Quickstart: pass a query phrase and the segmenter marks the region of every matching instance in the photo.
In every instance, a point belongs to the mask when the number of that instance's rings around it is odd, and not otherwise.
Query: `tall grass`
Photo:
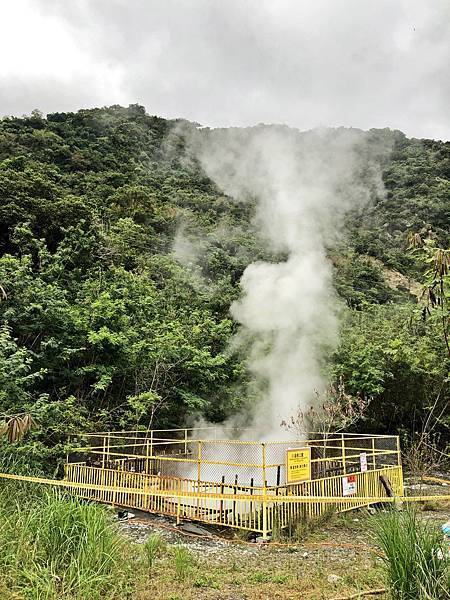
[[[194,559],[192,555],[188,549],[180,545],[176,545],[173,549],[173,561],[177,580],[183,580],[190,574],[195,563]]]
[[[439,529],[429,522],[420,519],[415,511],[409,510],[402,512],[392,510],[387,513],[377,516],[373,522],[375,538],[384,553],[384,566],[390,597],[394,600],[442,600],[450,598],[450,583],[449,574],[450,562],[446,554]]]
[[[165,548],[165,544],[163,539],[157,534],[151,534],[144,544],[144,554],[148,568],[152,569],[156,559],[162,552]]]
[[[3,487],[0,496],[0,570],[10,590],[28,599],[53,600],[64,598],[76,600],[86,599],[95,600],[117,597],[116,592],[120,589],[127,590],[129,579],[129,572],[124,543],[114,526],[105,508],[94,504],[88,504],[54,491],[30,493],[31,487],[8,485]]]

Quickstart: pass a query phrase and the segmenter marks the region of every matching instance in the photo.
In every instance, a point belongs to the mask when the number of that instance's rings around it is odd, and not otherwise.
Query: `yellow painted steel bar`
[[[151,432],[156,433],[195,431],[214,431],[214,428],[208,429],[209,428],[201,429],[180,429],[166,430],[132,431],[116,431],[92,433],[85,433],[71,434],[72,437],[82,438],[93,437],[101,438],[109,435],[112,437],[124,439],[145,439],[149,436]],[[340,436],[326,438],[325,443],[320,439],[310,439],[306,437],[302,439],[282,440],[272,440],[265,443],[268,445],[281,445],[288,446],[291,444],[310,444],[316,447],[320,444],[328,447],[332,447],[331,442],[341,442],[341,434],[334,434]],[[196,442],[200,441],[219,444],[250,445],[261,445],[260,441],[251,440],[231,439],[215,438],[211,439],[205,438],[188,438],[189,441]],[[397,436],[389,435],[358,434],[344,433],[344,441],[366,440],[375,439],[383,440],[390,439],[394,440]],[[155,439],[182,441],[184,438],[177,438],[173,437],[167,438],[155,436]],[[125,434],[142,434],[138,436],[124,435]],[[251,429],[243,429],[239,431],[254,431]],[[232,428],[228,430],[234,431]]]
[[[72,449],[72,453],[82,453],[103,454],[103,446],[93,446],[91,447],[80,447]],[[330,456],[323,458],[317,458],[311,459],[311,463],[334,461],[342,462],[342,455]],[[127,448],[131,446],[135,448],[146,447],[149,441],[149,440],[142,444],[118,445],[110,445],[109,448]],[[377,456],[393,454],[398,455],[397,450],[376,450],[375,455]],[[134,458],[146,455],[144,454],[128,454],[124,452],[117,453],[109,452],[110,456],[119,455]],[[163,455],[153,454],[150,458],[164,458],[167,460],[178,460],[176,455]],[[246,463],[240,462],[233,464],[245,467],[254,467],[255,463]],[[346,453],[345,460],[361,458],[359,454],[350,455]],[[266,464],[266,467],[273,467],[284,466],[285,463],[275,463],[271,464]],[[202,461],[212,464],[223,464],[222,462],[216,461]],[[184,440],[171,443],[184,446]],[[166,445],[165,443],[154,442],[153,446]],[[358,451],[358,448],[351,448],[350,450]]]
[[[148,458],[158,460],[173,462],[180,462],[193,463],[198,464],[199,458],[185,458],[184,453],[180,455],[140,454],[130,454],[123,452],[109,452],[108,456],[117,457],[124,459],[131,459]],[[203,458],[199,461],[203,464],[208,465],[231,466],[243,468],[263,469],[263,464],[254,463],[247,463],[241,462],[221,461],[207,460]],[[335,462],[343,464],[341,456],[311,459],[310,463]],[[286,463],[273,463],[264,465],[267,470],[279,467],[284,467]],[[88,453],[103,456],[104,454],[103,449],[99,450],[89,450]],[[353,459],[359,459],[359,455],[345,455],[346,463]],[[384,452],[380,452],[377,456],[388,454],[397,454],[397,451],[388,451]],[[67,464],[83,464],[84,461],[80,462]],[[80,452],[80,448],[74,451]]]
[[[450,480],[431,476],[423,476],[422,479],[426,481],[430,481],[431,482],[440,484],[446,486],[450,486]]]
[[[273,529],[275,523],[284,528],[302,515],[311,517],[323,514],[329,506],[335,506],[338,511],[345,511],[379,502],[448,501],[450,497],[438,496],[405,497],[400,493],[402,476],[401,466],[390,466],[383,469],[356,474],[358,489],[365,491],[363,496],[342,496],[341,476],[299,483],[284,489],[285,494],[280,494],[281,489],[269,488],[265,490],[227,484],[211,483],[185,479],[85,466],[73,463],[66,465],[66,478],[62,481],[0,473],[0,477],[64,487],[70,492],[85,499],[175,517],[179,521],[186,518],[217,525],[254,531],[267,536]],[[389,498],[380,494],[384,491],[378,480],[381,474],[389,476],[397,496]]]
[[[212,461],[201,459],[201,464],[216,465],[255,468],[261,468],[262,465],[255,463],[245,463],[226,461]],[[183,458],[177,455],[151,455],[150,458],[165,461],[178,462],[193,463],[198,464],[198,458]],[[123,453],[118,453],[110,452],[110,456],[118,456],[118,457],[134,459],[139,458],[146,458],[145,454],[136,454],[130,455]],[[94,451],[92,454],[102,455],[103,451]]]
[[[250,496],[246,494],[223,494],[199,492],[188,492],[177,489],[169,490],[149,491],[138,488],[109,486],[98,484],[92,484],[84,482],[75,482],[67,480],[58,480],[45,478],[4,473],[0,473],[0,478],[5,479],[72,488],[80,488],[102,490],[111,492],[168,497],[178,496],[184,499],[219,499],[232,501],[243,500],[261,503],[263,502],[280,504],[297,502],[310,503],[317,502],[329,504],[342,501],[346,503],[357,503],[370,501],[370,503],[387,502],[412,502],[441,501],[446,502],[450,501],[450,495],[395,496],[391,497],[379,496],[375,497],[357,496],[316,496],[288,495],[284,496],[264,494]],[[154,475],[156,484],[158,477]],[[129,475],[136,475],[134,472]]]
[[[292,484],[285,484],[278,486],[267,486],[266,489],[273,489],[279,492],[284,491],[289,491],[299,486],[303,486],[317,482],[336,482],[342,480],[342,474],[330,476]],[[198,485],[198,480],[166,475],[162,476],[130,471],[122,471],[130,477],[147,477],[156,478],[161,482],[171,482],[180,480],[192,484]],[[352,475],[368,477],[383,474],[387,471],[392,474],[402,467],[389,465],[385,467],[365,472],[358,472],[352,473]],[[91,473],[102,470],[115,472],[115,469],[88,466],[83,463],[70,463],[66,465],[66,470],[73,470],[74,467],[81,467]],[[241,485],[226,483],[227,487],[238,490],[260,490],[264,487],[261,485],[257,486]],[[202,485],[210,487],[219,485],[216,481],[202,480]],[[198,462],[193,459],[189,462]]]
[[[252,442],[237,440],[218,440],[198,439],[186,438],[188,439],[160,438],[154,437],[154,445],[174,445],[195,444],[199,442],[212,445],[221,445],[225,444],[257,446],[262,444],[259,442]],[[271,442],[266,445],[282,445],[289,447],[293,444],[309,445],[311,448],[329,450],[341,450],[341,440],[333,440],[339,441],[339,445],[323,444],[314,443],[314,441],[308,440],[303,441],[279,442]],[[130,441],[130,443],[126,443],[111,445],[111,447],[121,447],[125,448],[130,446],[137,447],[143,446],[150,436],[121,438],[120,436],[111,435],[110,439],[122,440],[125,442]],[[355,446],[348,446],[346,450],[366,452],[371,452],[371,448]],[[95,449],[102,448],[102,444],[97,446],[82,446],[72,449],[72,451],[85,451],[91,449]],[[375,453],[399,453],[398,450],[375,448]],[[137,444],[135,440],[142,441],[142,444]],[[344,439],[344,442],[349,440]]]

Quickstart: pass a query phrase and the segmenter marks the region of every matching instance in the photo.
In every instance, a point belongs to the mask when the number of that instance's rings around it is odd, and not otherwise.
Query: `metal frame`
[[[319,516],[331,505],[338,511],[349,510],[387,498],[387,493],[380,481],[380,475],[388,478],[396,496],[403,496],[403,477],[398,436],[341,433],[324,435],[316,432],[305,434],[305,439],[262,442],[242,439],[223,440],[223,429],[215,428],[189,429],[181,428],[172,430],[130,431],[91,433],[77,436],[77,445],[69,457],[65,471],[65,484],[77,495],[94,500],[174,516],[177,520],[188,519],[255,531],[266,538],[275,527],[288,527],[300,518]],[[311,451],[311,480],[303,482],[284,485],[285,451],[297,447],[309,447]],[[357,497],[343,497],[342,477],[354,473],[357,481]],[[360,452],[367,453],[368,471],[361,472]],[[253,430],[228,432],[238,436],[253,436]]]

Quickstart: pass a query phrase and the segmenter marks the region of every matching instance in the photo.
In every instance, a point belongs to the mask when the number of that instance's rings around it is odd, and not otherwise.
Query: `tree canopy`
[[[228,348],[236,327],[229,314],[230,303],[239,296],[239,280],[246,266],[257,259],[273,260],[254,230],[251,205],[241,206],[222,194],[195,162],[184,160],[184,141],[176,122],[149,115],[138,105],[42,115],[37,111],[23,118],[6,118],[0,121],[0,416],[30,413],[38,426],[17,444],[17,452],[27,464],[51,464],[62,455],[67,433],[86,430],[180,425],[195,413],[219,422],[249,400],[244,358]],[[341,343],[332,360],[333,378],[343,377],[348,391],[372,397],[367,418],[357,427],[381,432],[410,431],[418,426],[437,395],[448,402],[449,359],[436,319],[422,319],[421,306],[403,281],[426,281],[426,267],[418,254],[407,250],[408,231],[433,231],[438,245],[445,247],[450,243],[449,144],[428,140],[409,140],[399,131],[373,130],[365,135],[389,140],[394,149],[382,172],[387,193],[366,210],[349,216],[344,237],[330,252],[337,291],[347,306],[343,319]],[[384,268],[398,274],[403,284],[393,285]]]

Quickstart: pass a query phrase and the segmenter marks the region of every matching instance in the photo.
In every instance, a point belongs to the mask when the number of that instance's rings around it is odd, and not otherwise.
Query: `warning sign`
[[[311,478],[311,450],[308,446],[304,448],[286,449],[286,483],[293,483],[310,480]]]
[[[342,478],[343,488],[343,496],[347,496],[354,495],[357,493],[357,485],[356,476],[354,475],[347,475],[349,476],[345,476]]]
[[[360,468],[361,472],[367,472],[368,468],[367,463],[367,456],[366,452],[361,452],[360,455]]]

